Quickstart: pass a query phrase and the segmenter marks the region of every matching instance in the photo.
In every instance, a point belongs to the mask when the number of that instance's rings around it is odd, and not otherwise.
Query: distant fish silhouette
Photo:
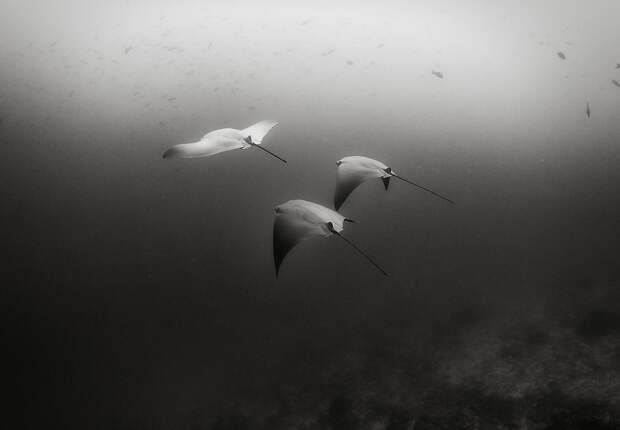
[[[565,60],[566,58],[565,54],[562,52],[558,52],[557,54],[559,58]]]
[[[620,87],[620,83],[616,80],[612,80],[612,82],[615,86]]]
[[[587,106],[586,113],[589,119],[591,116],[591,111],[590,106],[588,101]]]
[[[124,50],[124,53],[127,54],[131,51],[133,47],[132,46],[128,46],[130,47],[126,47]]]
[[[335,49],[329,49],[329,50],[325,52],[320,54],[320,55],[325,56],[327,56],[333,54],[335,51]]]
[[[432,74],[437,77],[441,79],[443,79],[443,77],[444,77],[442,73],[434,70],[432,70]]]
[[[620,69],[620,63],[617,63],[616,65],[616,69]]]

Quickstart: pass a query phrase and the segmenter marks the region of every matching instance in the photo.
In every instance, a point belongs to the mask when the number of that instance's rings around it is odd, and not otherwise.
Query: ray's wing
[[[325,235],[316,224],[314,220],[310,220],[298,213],[294,212],[279,212],[276,207],[276,215],[274,223],[273,236],[273,248],[274,260],[277,277],[281,263],[290,250],[300,242],[313,236],[318,236]]]
[[[163,155],[163,159],[174,158],[198,158],[202,156],[201,151],[200,142],[195,142],[193,143],[177,144],[170,148],[165,151]]]
[[[229,138],[213,136],[205,136],[202,140],[198,142],[176,145],[170,148],[164,153],[163,158],[199,158],[213,155],[230,150],[244,148],[240,141]]]
[[[383,177],[381,178],[384,185],[385,190],[389,190],[388,189],[390,182],[390,176],[386,176],[388,177]]]
[[[208,156],[236,149],[241,149],[245,146],[238,140],[233,138],[227,137],[210,136],[202,139],[199,143],[203,148],[204,154],[206,154],[202,156]]]
[[[269,120],[264,120],[252,125],[245,129],[241,130],[245,137],[251,136],[252,140],[252,143],[259,145],[261,144],[263,139],[271,129],[279,123],[277,121]]]
[[[337,211],[344,202],[352,191],[365,181],[371,178],[380,177],[380,175],[371,171],[365,170],[361,170],[347,163],[343,163],[338,166],[337,175],[337,183],[334,198],[334,206]]]

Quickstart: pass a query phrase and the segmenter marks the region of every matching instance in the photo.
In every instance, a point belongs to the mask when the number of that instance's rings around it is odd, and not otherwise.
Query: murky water
[[[24,429],[59,423],[66,428],[406,428],[477,427],[568,424],[544,411],[564,409],[573,422],[618,425],[620,298],[618,294],[620,107],[617,30],[620,8],[614,1],[586,3],[489,1],[345,2],[63,2],[5,1],[0,6],[0,177],[2,236],[4,245],[3,334],[11,362],[8,387],[25,410]],[[397,181],[386,192],[380,180],[366,182],[342,205],[342,214],[357,221],[344,232],[391,274],[385,278],[337,238],[303,242],[288,255],[276,281],[272,253],[273,207],[296,198],[332,205],[337,160],[349,154],[378,158],[404,176],[456,200],[455,207]],[[195,141],[214,128],[244,128],[264,118],[280,121],[263,145],[289,161],[286,165],[253,148],[192,160],[162,160],[162,153],[173,144]]]

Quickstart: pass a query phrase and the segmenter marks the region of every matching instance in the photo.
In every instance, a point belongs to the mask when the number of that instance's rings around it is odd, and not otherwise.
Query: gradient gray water
[[[28,423],[59,421],[70,427],[113,426],[167,428],[207,424],[224,408],[237,404],[266,415],[282,406],[281,393],[298,390],[307,393],[297,403],[313,411],[332,393],[333,373],[341,372],[363,387],[395,376],[357,372],[359,361],[381,361],[379,350],[405,350],[387,361],[421,376],[416,363],[433,363],[437,356],[461,359],[461,312],[475,313],[476,329],[494,327],[503,315],[546,328],[572,324],[591,309],[619,310],[618,279],[620,92],[610,81],[619,78],[617,32],[620,7],[616,2],[429,1],[355,4],[324,2],[44,2],[4,1],[0,5],[0,178],[2,234],[5,244],[4,333],[18,376],[15,387],[27,408]],[[349,154],[378,158],[404,176],[456,200],[455,207],[395,180],[386,194],[380,181],[365,184],[353,193],[340,212],[358,221],[344,232],[391,273],[387,280],[336,238],[307,242],[289,254],[276,283],[271,250],[273,207],[295,197],[329,205],[335,182],[335,161]],[[290,161],[286,165],[256,150],[236,151],[201,160],[161,160],[161,153],[172,144],[195,141],[210,129],[247,126],[263,118],[281,121],[265,140],[267,148]],[[592,118],[585,117],[586,102],[591,104]]]

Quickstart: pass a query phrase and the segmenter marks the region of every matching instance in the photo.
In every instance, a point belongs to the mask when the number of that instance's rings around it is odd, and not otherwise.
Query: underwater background
[[[20,423],[12,428],[117,429],[620,429],[620,87],[618,28],[620,4],[615,1],[325,1],[4,1],[0,2],[0,236],[3,244],[0,330],[4,353],[3,387],[10,396],[4,421]],[[404,176],[456,200],[454,206],[394,180],[387,193],[378,179],[359,186],[339,211],[355,221],[345,232],[391,274],[387,279],[335,238],[307,241],[290,252],[276,280],[272,252],[273,207],[298,197],[331,206],[337,160],[349,154],[378,158]],[[162,160],[162,153],[173,144],[196,141],[209,131],[225,127],[244,128],[264,118],[280,121],[263,145],[289,161],[286,165],[252,148],[195,160]]]

